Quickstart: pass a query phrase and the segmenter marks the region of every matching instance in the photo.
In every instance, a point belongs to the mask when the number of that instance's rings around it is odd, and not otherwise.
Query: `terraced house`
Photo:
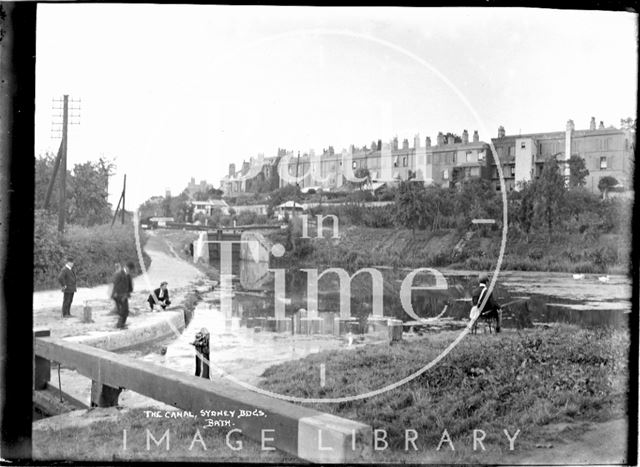
[[[438,133],[435,146],[431,144],[431,137],[426,137],[423,145],[419,135],[415,135],[412,148],[406,138],[400,147],[397,136],[387,143],[373,141],[370,145],[337,152],[330,146],[317,156],[313,150],[301,154],[279,150],[277,157],[252,159],[250,163],[244,162],[241,170],[236,172],[234,163],[230,165],[229,174],[222,181],[222,187],[226,194],[263,191],[296,183],[302,189],[344,190],[353,189],[354,185],[349,183],[349,178],[367,176],[370,185],[413,179],[429,182],[441,187],[455,187],[465,180],[476,179],[487,179],[497,192],[501,189],[496,161],[490,144],[480,140],[478,132],[474,131],[471,140],[466,128],[460,137],[450,134]],[[517,190],[521,182],[530,181],[540,176],[544,162],[550,157],[556,157],[567,178],[569,174],[568,158],[573,154],[583,158],[589,173],[586,179],[586,188],[597,193],[599,179],[605,176],[613,176],[619,183],[619,189],[631,189],[635,138],[635,131],[604,126],[602,121],[597,129],[594,117],[588,130],[576,130],[573,121],[569,120],[565,131],[512,135],[506,135],[504,127],[498,128],[498,137],[491,139],[502,168],[506,191]],[[285,163],[287,176],[281,178],[279,163]],[[250,170],[251,164],[261,164],[259,169]]]
[[[574,154],[585,160],[585,165],[590,174],[586,178],[586,188],[598,194],[598,181],[605,176],[613,176],[619,183],[619,189],[632,190],[633,162],[635,146],[635,134],[632,130],[618,129],[612,126],[605,128],[602,121],[596,129],[595,117],[591,117],[589,129],[576,130],[573,120],[568,120],[565,131],[516,135],[506,135],[504,127],[498,127],[498,137],[492,140],[502,167],[506,190],[511,191],[518,188],[518,182],[530,181],[540,176],[545,160],[555,156],[560,163],[565,175],[569,175],[568,159]],[[495,159],[490,157],[488,171],[493,188],[500,191],[499,176]]]

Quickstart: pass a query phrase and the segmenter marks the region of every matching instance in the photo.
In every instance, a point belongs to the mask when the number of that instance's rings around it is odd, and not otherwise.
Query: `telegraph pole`
[[[121,222],[123,226],[125,222],[125,207],[126,187],[126,173],[124,176],[123,190],[122,193],[122,205]]]
[[[62,130],[61,153],[61,160],[60,164],[61,166],[59,199],[58,214],[58,231],[63,234],[64,230],[66,205],[66,183],[67,159],[68,111],[68,95],[63,95],[63,117]]]
[[[69,104],[70,100],[68,95],[64,95],[62,101],[54,99],[54,103],[63,103],[62,108],[53,106],[53,110],[63,110],[62,115],[55,115],[55,117],[62,117],[62,123],[53,122],[53,125],[61,125],[61,140],[57,156],[54,164],[53,173],[47,191],[43,208],[48,209],[56,178],[60,171],[59,199],[58,214],[58,231],[62,233],[64,229],[66,210],[66,185],[67,163],[68,133],[68,128],[69,124],[79,124],[79,120],[74,123],[69,121],[69,110],[80,110],[79,105],[70,109]],[[80,104],[79,100],[75,101],[71,100],[72,103]],[[72,116],[79,119],[79,114]]]

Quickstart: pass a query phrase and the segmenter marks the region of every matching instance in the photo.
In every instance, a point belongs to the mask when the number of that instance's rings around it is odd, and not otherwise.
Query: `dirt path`
[[[587,464],[625,464],[627,457],[626,453],[627,435],[627,419],[618,419],[602,423],[576,424],[572,425],[562,424],[550,425],[546,427],[551,441],[548,447],[542,447],[534,451],[528,451],[516,456],[509,456],[500,462],[519,464],[555,465],[562,464],[582,465]],[[576,429],[581,430],[587,430],[581,434],[572,434],[571,431]]]
[[[61,313],[62,293],[58,290],[51,290],[34,292],[33,299],[34,327],[45,327],[51,329],[52,335],[60,337],[85,334],[91,331],[104,331],[113,328],[117,317],[109,313],[115,308],[109,296],[110,292],[109,283],[93,287],[79,288],[75,295],[71,309],[72,318],[62,320]],[[191,284],[206,277],[194,266],[180,259],[176,254],[166,254],[170,249],[165,240],[152,233],[145,248],[152,261],[147,272],[134,278],[134,292],[130,300],[130,322],[141,321],[148,315],[147,297],[152,290],[158,287],[161,281],[168,281],[172,300],[172,308],[179,304],[185,293],[191,288]],[[91,306],[94,323],[81,323],[85,301]]]

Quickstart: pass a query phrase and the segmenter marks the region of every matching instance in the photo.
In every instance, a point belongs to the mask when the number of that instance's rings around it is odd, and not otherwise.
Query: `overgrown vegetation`
[[[78,286],[94,286],[108,282],[112,277],[114,270],[114,263],[132,261],[137,264],[138,260],[133,227],[131,222],[123,225],[115,224],[112,229],[109,224],[86,227],[70,224],[63,235],[57,231],[57,219],[41,210],[35,212],[34,243],[34,266],[33,270],[34,286],[36,290],[58,287],[57,276],[69,255],[74,258]],[[141,230],[140,235],[141,247],[146,243],[147,236]],[[149,256],[143,252],[145,266],[148,267],[151,261]]]
[[[491,336],[466,337],[440,364],[399,388],[374,397],[334,404],[317,404],[315,408],[386,430],[390,449],[380,455],[387,458],[413,454],[404,451],[405,429],[413,429],[420,433],[419,444],[430,449],[437,447],[445,428],[456,445],[456,453],[444,448],[445,460],[487,463],[487,457],[464,448],[461,443],[468,443],[475,428],[487,432],[485,444],[489,452],[498,453],[505,448],[504,428],[513,435],[519,428],[518,449],[532,448],[541,437],[541,427],[552,422],[603,421],[625,415],[628,394],[628,334],[622,331],[607,329],[580,329],[569,326],[560,326],[546,330],[531,330]],[[443,332],[420,340],[404,341],[396,345],[371,345],[351,351],[328,351],[271,367],[264,372],[263,388],[282,394],[310,398],[335,398],[359,394],[384,387],[416,372],[440,353],[453,338],[453,333]],[[320,385],[318,368],[321,362],[327,369],[325,386]]]

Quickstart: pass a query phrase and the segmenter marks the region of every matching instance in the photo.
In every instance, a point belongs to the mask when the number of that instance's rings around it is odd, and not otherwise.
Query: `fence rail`
[[[251,391],[224,380],[212,381],[186,374],[158,365],[140,361],[92,347],[55,338],[34,336],[36,389],[43,389],[50,376],[50,361],[59,362],[92,380],[92,405],[103,406],[115,406],[121,389],[126,388],[178,408],[195,412],[213,407],[221,407],[227,410],[262,410],[267,416],[258,418],[249,417],[236,419],[236,426],[248,438],[260,441],[264,435],[262,430],[274,430],[268,433],[277,448],[306,460],[314,462],[341,462],[366,461],[371,453],[372,431],[370,426],[293,404]]]

